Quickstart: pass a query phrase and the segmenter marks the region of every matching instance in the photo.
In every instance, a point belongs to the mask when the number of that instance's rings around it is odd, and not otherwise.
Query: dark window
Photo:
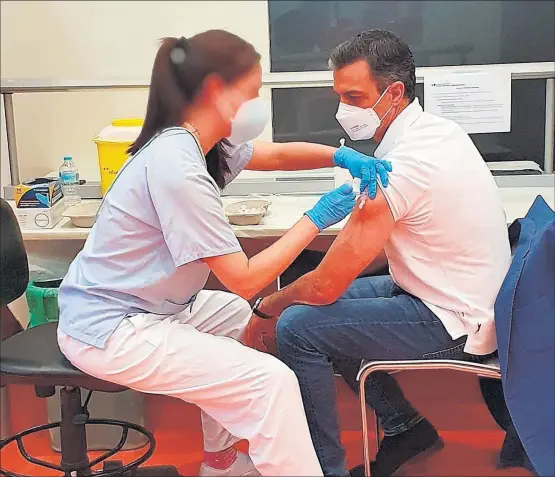
[[[470,135],[486,161],[532,160],[543,167],[544,159],[545,107],[545,80],[513,80],[512,85],[512,124],[510,133],[476,134]],[[347,136],[335,119],[338,102],[337,96],[330,87],[302,88],[272,89],[273,115],[273,132],[275,142],[302,141],[317,142],[334,146],[338,146],[340,138]],[[371,141],[362,141],[355,143],[348,141],[346,143],[365,153],[372,154],[376,145]],[[424,104],[423,85],[418,83],[416,92],[421,104]]]
[[[459,0],[427,1],[311,1],[269,0],[271,70],[275,72],[327,70],[328,53],[334,46],[364,30],[375,28],[389,29],[401,36],[412,48],[417,66],[434,66],[555,61],[554,29],[555,19],[555,2],[539,0],[470,1]]]

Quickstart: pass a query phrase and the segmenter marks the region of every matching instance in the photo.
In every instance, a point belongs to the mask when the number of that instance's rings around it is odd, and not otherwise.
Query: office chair
[[[23,431],[0,442],[0,454],[7,445],[16,443],[22,456],[29,462],[38,466],[61,472],[64,477],[143,477],[148,475],[159,477],[180,476],[174,466],[139,467],[151,457],[155,449],[155,439],[151,432],[136,424],[113,419],[93,419],[89,417],[87,406],[94,391],[115,393],[125,391],[126,387],[103,381],[89,376],[72,366],[59,349],[56,335],[57,323],[48,323],[18,333],[3,341],[0,353],[0,381],[1,385],[14,384],[34,385],[37,397],[46,398],[55,394],[55,386],[61,386],[61,421],[38,426]],[[0,246],[0,306],[6,306],[25,292],[29,279],[28,262],[20,229],[13,211],[7,202],[0,198],[1,241]],[[27,435],[60,427],[61,443],[61,461],[59,465],[30,456],[25,448],[23,440]],[[122,431],[120,442],[113,448],[91,461],[87,456],[86,425],[107,425],[119,427]],[[108,460],[124,447],[130,429],[145,436],[147,440],[143,454],[128,464]],[[0,477],[28,477],[5,469],[0,466]],[[81,397],[81,387],[90,390],[83,404]],[[102,464],[102,470],[94,471],[93,467]]]

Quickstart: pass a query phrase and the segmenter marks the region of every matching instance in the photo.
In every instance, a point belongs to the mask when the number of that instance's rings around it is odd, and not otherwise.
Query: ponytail
[[[129,148],[127,153],[131,155],[135,154],[158,133],[168,128],[181,126],[183,122],[183,112],[190,103],[190,99],[185,96],[176,82],[176,77],[170,59],[170,55],[178,43],[178,38],[164,38],[155,59],[152,71],[146,115],[142,129],[136,140]]]
[[[187,39],[170,37],[163,40],[155,59],[152,71],[147,109],[144,125],[137,139],[129,148],[127,152],[131,155],[135,154],[154,136],[167,128],[182,126],[187,111],[209,75],[216,74],[229,84],[249,71],[260,61],[260,56],[251,44],[237,36],[224,30],[209,30]],[[225,185],[225,177],[230,171],[228,164],[229,155],[225,147],[230,145],[226,140],[221,140],[206,155],[207,171],[222,190]]]

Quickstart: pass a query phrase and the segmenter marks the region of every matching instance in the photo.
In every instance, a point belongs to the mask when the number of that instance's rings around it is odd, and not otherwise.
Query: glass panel
[[[377,146],[371,141],[363,141],[352,143],[334,118],[338,103],[337,95],[330,87],[298,88],[274,89],[272,94],[273,112],[273,124],[274,142],[302,141],[317,142],[338,147],[340,138],[347,138],[346,144],[368,154],[372,154]],[[531,160],[543,167],[544,157],[545,105],[545,80],[517,80],[512,82],[512,129],[511,133],[475,134],[471,136],[486,161]],[[416,93],[422,105],[424,103],[423,84],[417,84]]]
[[[429,1],[299,1],[269,0],[269,7],[271,68],[273,72],[326,70],[329,53],[336,45],[362,31],[374,28],[390,29],[399,35],[411,46],[417,66],[434,66],[555,61],[554,31],[555,19],[555,2],[538,0],[472,1],[457,0]]]

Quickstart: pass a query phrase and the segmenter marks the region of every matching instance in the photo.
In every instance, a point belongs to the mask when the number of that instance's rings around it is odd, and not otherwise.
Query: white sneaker
[[[201,477],[226,477],[261,476],[261,475],[256,469],[250,458],[247,454],[238,451],[236,460],[231,466],[224,470],[215,469],[207,465],[203,462],[201,465],[199,475]]]

